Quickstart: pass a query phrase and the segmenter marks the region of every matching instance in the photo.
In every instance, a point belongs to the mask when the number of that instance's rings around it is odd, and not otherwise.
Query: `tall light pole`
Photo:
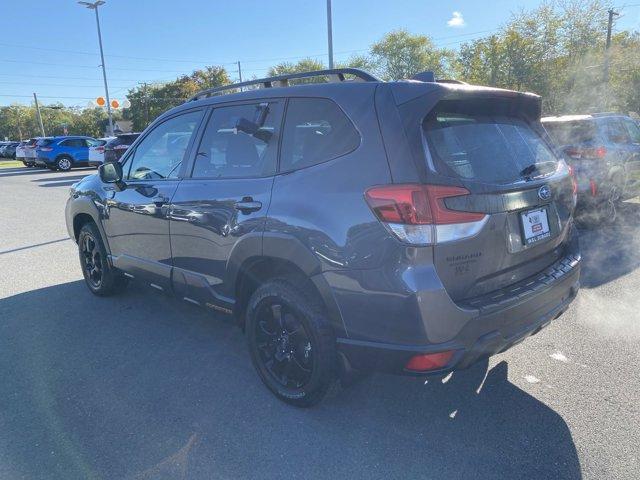
[[[611,43],[612,31],[614,17],[620,14],[612,9],[608,9],[608,20],[606,42],[605,50],[604,69],[604,80],[606,84],[609,80],[609,76],[610,50]]]
[[[96,22],[97,26],[98,37],[100,50],[101,62],[105,91],[109,125],[109,136],[114,136],[114,131],[112,114],[107,81],[106,70],[103,51],[99,18],[98,7],[106,3],[102,0],[98,0],[94,2],[78,1],[79,4],[83,5],[87,8],[95,11]]]
[[[334,69],[333,54],[332,26],[332,24],[331,0],[327,0],[327,19],[328,41],[328,53],[329,69]]]

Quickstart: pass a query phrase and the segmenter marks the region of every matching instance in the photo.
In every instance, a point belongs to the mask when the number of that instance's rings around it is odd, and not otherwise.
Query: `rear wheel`
[[[59,157],[56,161],[56,168],[61,171],[68,171],[70,170],[72,166],[72,162],[71,158],[66,156],[61,156],[63,157]]]
[[[252,361],[262,381],[280,400],[298,407],[309,407],[318,403],[333,388],[337,385],[337,360],[335,338],[321,307],[308,290],[283,279],[277,279],[268,282],[258,288],[250,298],[246,312],[247,319],[246,328]]]
[[[100,234],[95,224],[90,222],[85,224],[81,230],[78,239],[79,258],[84,278],[87,285],[91,292],[100,296],[107,296],[121,291],[127,284],[127,278],[123,276],[120,272],[111,266],[107,258],[107,254]]]

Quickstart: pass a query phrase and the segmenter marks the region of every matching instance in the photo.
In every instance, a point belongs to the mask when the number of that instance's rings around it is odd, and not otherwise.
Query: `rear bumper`
[[[542,272],[506,288],[460,303],[454,303],[436,278],[429,279],[430,290],[422,286],[412,293],[367,292],[361,295],[353,291],[345,292],[343,280],[341,291],[334,289],[334,294],[346,325],[348,337],[337,339],[338,349],[347,367],[362,370],[373,370],[397,374],[432,374],[465,368],[479,360],[504,351],[545,327],[553,320],[561,316],[575,298],[579,289],[581,258],[579,252],[577,237],[574,236],[563,257]],[[404,370],[408,360],[415,355],[441,352],[450,350],[456,351],[449,363],[442,369],[418,373]],[[356,301],[359,308],[355,310]]]
[[[480,360],[505,351],[532,335],[537,333],[563,314],[577,295],[579,288],[579,265],[573,267],[572,272],[551,287],[556,293],[542,292],[537,295],[538,299],[549,297],[540,307],[531,309],[531,304],[537,303],[535,297],[511,308],[499,309],[489,314],[477,317],[466,325],[456,338],[448,342],[437,344],[413,345],[403,345],[347,339],[338,339],[338,350],[349,368],[361,370],[372,370],[395,374],[414,375],[432,375],[466,368]],[[411,357],[419,354],[440,352],[452,349],[456,352],[447,366],[441,369],[424,372],[409,371],[404,368]]]

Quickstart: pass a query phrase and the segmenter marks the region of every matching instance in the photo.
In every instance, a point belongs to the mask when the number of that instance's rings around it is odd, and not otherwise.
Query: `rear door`
[[[260,252],[266,214],[269,206],[278,152],[279,132],[283,109],[282,100],[270,100],[216,107],[211,112],[195,153],[190,172],[178,187],[171,205],[171,246],[174,268],[174,289],[179,296],[191,301],[215,307],[231,308],[232,286],[227,283],[226,275],[228,263],[234,249],[248,247]]]
[[[563,254],[562,244],[566,237],[574,202],[571,182],[566,165],[558,159],[537,130],[538,126],[520,116],[509,98],[470,102],[463,100],[441,101],[422,123],[427,161],[435,182],[462,187],[471,194],[465,195],[448,194],[439,200],[445,208],[454,211],[474,212],[485,215],[471,224],[437,225],[434,259],[439,276],[453,300],[464,300],[503,288],[533,275],[558,260]]]

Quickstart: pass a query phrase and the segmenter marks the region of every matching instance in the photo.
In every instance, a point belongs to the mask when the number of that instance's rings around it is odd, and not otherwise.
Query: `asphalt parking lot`
[[[73,170],[67,174],[22,168],[0,168],[0,478],[211,479],[242,478],[616,478],[640,478],[640,298],[640,203],[628,203],[615,226],[582,232],[583,288],[568,312],[548,328],[509,351],[471,369],[445,378],[424,379],[371,375],[311,410],[299,410],[280,403],[263,387],[251,365],[241,331],[223,319],[182,302],[133,285],[122,297],[94,298],[83,285],[74,243],[67,238],[63,210],[70,185],[94,170]]]

